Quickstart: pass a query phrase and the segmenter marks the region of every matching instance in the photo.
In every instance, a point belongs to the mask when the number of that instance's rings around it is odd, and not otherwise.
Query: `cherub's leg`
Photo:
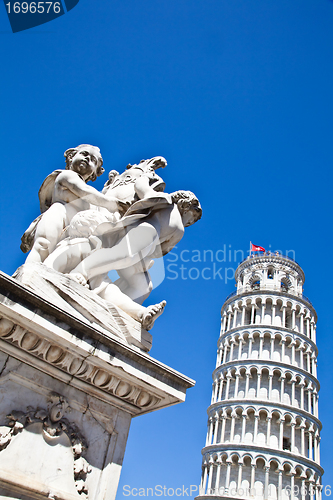
[[[144,301],[150,294],[153,288],[153,284],[150,276],[149,271],[142,269],[141,262],[135,266],[126,269],[118,270],[119,278],[116,282],[117,286],[121,289],[121,291],[127,295],[133,300],[139,304],[142,304]],[[137,269],[140,265],[141,270]]]
[[[166,303],[165,301],[155,305],[144,307],[136,303],[120,290],[116,285],[111,283],[100,293],[101,297],[117,306],[133,318],[141,323],[143,328],[148,330],[152,328],[155,320],[163,313]]]
[[[63,240],[44,261],[44,265],[62,273],[68,273],[83,260],[86,256],[90,254],[92,250],[90,242],[88,238],[76,238],[71,241]],[[86,284],[86,279],[82,281]]]
[[[65,225],[66,217],[66,209],[64,205],[60,203],[54,203],[43,215],[37,226],[33,247],[26,260],[27,263],[32,262],[43,262],[54,249],[58,242]]]
[[[117,270],[127,268],[134,265],[152,253],[159,242],[158,233],[153,225],[145,222],[129,230],[127,234],[115,245],[111,248],[104,248],[97,250],[83,260],[71,273],[81,273],[87,281],[88,280],[98,275],[107,273],[111,270]]]

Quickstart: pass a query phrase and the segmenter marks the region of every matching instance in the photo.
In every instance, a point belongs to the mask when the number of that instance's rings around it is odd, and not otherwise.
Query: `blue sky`
[[[162,173],[169,192],[179,189],[190,189],[197,194],[203,207],[203,219],[189,229],[176,250],[179,267],[181,250],[197,250],[203,259],[204,250],[212,250],[213,262],[182,262],[184,279],[172,273],[170,258],[166,260],[166,279],[150,296],[148,304],[167,299],[167,309],[154,328],[152,356],[196,380],[184,404],[134,419],[132,423],[118,494],[121,500],[123,484],[133,487],[152,487],[157,484],[175,487],[199,483],[201,468],[201,451],[205,438],[208,406],[211,392],[211,374],[214,367],[222,303],[234,287],[232,279],[225,280],[226,268],[235,269],[234,250],[248,251],[250,240],[269,249],[292,250],[306,274],[305,293],[313,303],[318,313],[317,341],[320,353],[318,374],[321,384],[319,410],[323,425],[321,447],[324,485],[332,484],[333,466],[331,455],[332,374],[331,369],[332,344],[331,323],[333,68],[333,1],[328,0],[133,0],[81,0],[71,12],[45,25],[12,35],[4,4],[0,9],[2,187],[0,269],[11,275],[25,260],[19,248],[21,235],[39,212],[37,192],[44,178],[54,169],[64,167],[63,151],[86,141],[101,148],[106,170],[121,170],[128,164],[157,155],[166,156],[169,165]],[[232,249],[230,262],[217,262],[216,251]],[[210,279],[204,279],[201,272],[205,266],[211,270]],[[105,173],[94,185],[101,189],[107,177]]]

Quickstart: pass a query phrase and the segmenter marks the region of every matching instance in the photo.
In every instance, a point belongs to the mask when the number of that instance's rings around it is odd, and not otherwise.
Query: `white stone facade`
[[[280,255],[264,254],[249,257],[239,265],[236,271],[237,292],[228,297],[222,308],[222,324],[218,347],[216,368],[213,373],[213,387],[211,404],[208,409],[208,428],[206,444],[203,450],[203,464],[200,497],[251,498],[262,500],[319,500],[323,470],[320,465],[320,451],[319,447],[321,424],[318,418],[318,398],[319,384],[317,378],[316,313],[310,302],[302,293],[304,274],[301,268],[293,261]]]
[[[194,385],[193,381],[151,357],[138,346],[119,336],[121,323],[117,323],[112,333],[110,324],[108,330],[91,321],[80,319],[38,295],[14,279],[0,272],[0,499],[23,500],[115,500],[131,419],[184,401],[186,390]],[[134,331],[133,318],[122,316],[131,337],[138,340],[138,331]]]

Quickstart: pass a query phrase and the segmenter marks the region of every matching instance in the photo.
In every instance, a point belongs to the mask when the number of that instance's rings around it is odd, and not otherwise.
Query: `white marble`
[[[151,329],[155,321],[163,312],[166,304],[165,300],[153,305],[143,306],[153,287],[149,270],[157,258],[161,258],[173,248],[184,235],[184,228],[196,222],[201,216],[201,209],[198,199],[190,191],[180,191],[170,194],[164,193],[165,184],[155,171],[166,166],[166,161],[162,156],[143,161],[136,165],[129,165],[122,174],[112,170],[101,194],[86,182],[92,180],[103,172],[101,155],[98,148],[88,145],[81,145],[65,152],[67,170],[56,170],[45,179],[39,191],[39,195],[42,214],[33,222],[23,236],[21,248],[24,252],[30,251],[25,264],[42,264],[48,268],[70,276],[80,284],[87,287],[104,300],[112,303],[140,323],[145,330]],[[108,276],[109,271],[117,271],[119,278],[113,283]],[[24,281],[29,287],[29,280]]]
[[[112,329],[107,333],[83,318],[77,318],[49,303],[12,278],[0,273],[0,285],[11,297],[0,296],[0,498],[40,499],[51,498],[63,500],[86,499],[113,500],[116,494],[131,418],[184,401],[187,388],[192,387],[193,381],[157,361],[141,350],[120,338]]]

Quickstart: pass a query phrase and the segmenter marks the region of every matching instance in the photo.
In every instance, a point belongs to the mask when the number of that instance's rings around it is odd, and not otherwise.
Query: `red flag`
[[[265,248],[261,247],[262,246],[257,246],[252,243],[251,244],[251,251],[256,251],[265,252]]]

